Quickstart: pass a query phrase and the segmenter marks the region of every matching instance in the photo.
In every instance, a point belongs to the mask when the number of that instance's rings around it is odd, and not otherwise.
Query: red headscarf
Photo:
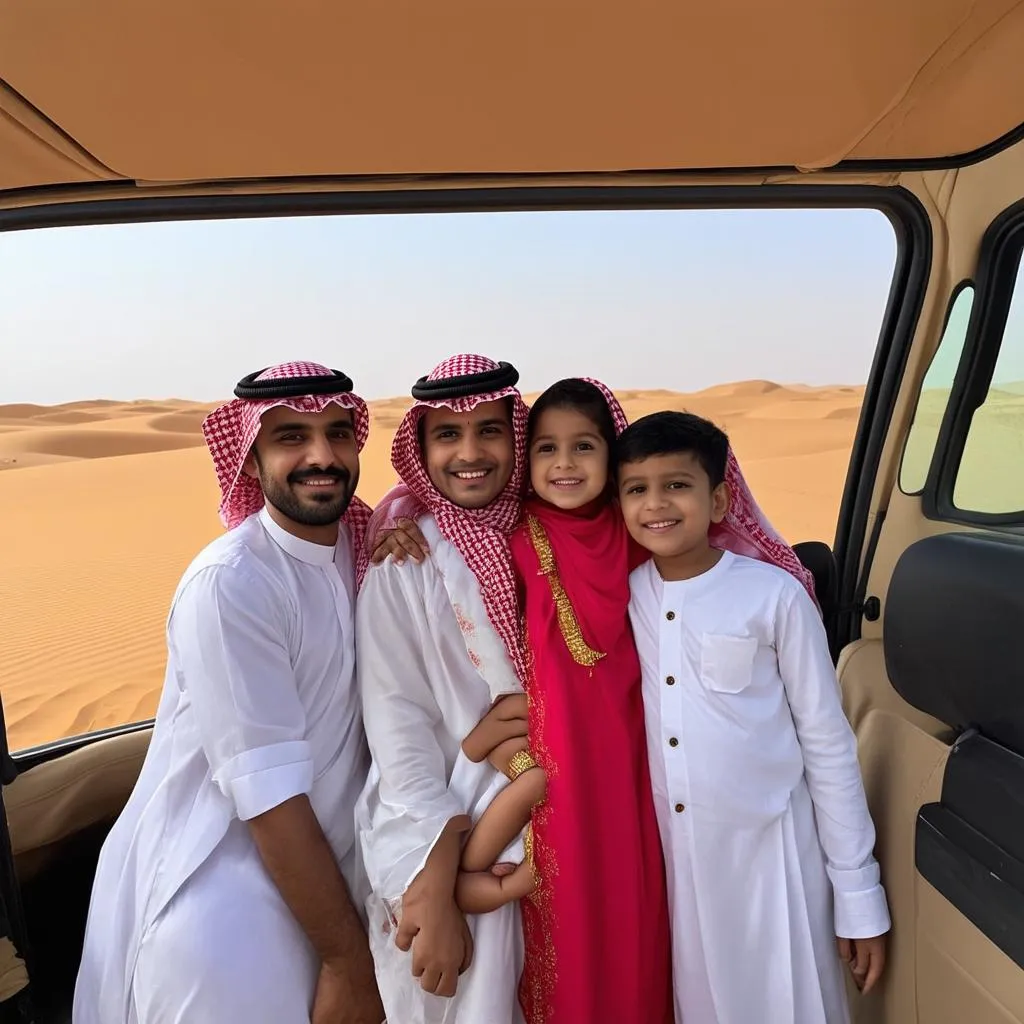
[[[484,393],[450,399],[417,401],[406,414],[396,433],[392,448],[392,463],[412,500],[409,510],[413,516],[429,510],[443,536],[455,546],[478,581],[487,613],[520,676],[524,678],[524,661],[519,640],[519,616],[516,583],[507,540],[519,522],[522,490],[526,463],[525,450],[528,410],[517,388],[511,386]],[[428,409],[447,408],[457,413],[468,413],[481,404],[505,398],[511,399],[514,446],[514,464],[511,477],[500,495],[486,507],[475,509],[461,508],[444,497],[430,481],[419,442],[418,423]],[[499,370],[497,362],[479,355],[463,354],[448,358],[432,370],[425,380],[432,382]],[[401,492],[395,491],[381,502],[393,510],[391,499],[398,499]]]
[[[790,573],[804,586],[812,600],[817,604],[813,574],[802,563],[791,546],[778,534],[757,504],[744,478],[735,455],[730,446],[727,462],[725,480],[729,487],[731,498],[728,512],[721,523],[711,525],[708,536],[711,546],[772,564]]]
[[[202,431],[212,456],[221,494],[219,513],[222,522],[229,531],[261,509],[265,502],[260,482],[243,472],[244,463],[258,435],[263,415],[271,408],[285,406],[299,413],[319,413],[332,403],[352,412],[358,450],[362,451],[369,434],[369,415],[365,401],[351,391],[351,382],[343,374],[316,363],[297,361],[270,367],[246,379],[245,384],[254,388],[261,382],[313,378],[312,393],[286,397],[256,399],[236,398],[212,411],[203,422]],[[364,552],[364,536],[372,510],[354,495],[342,519],[350,528],[357,564],[357,575],[361,577],[368,562]],[[325,390],[325,383],[316,379],[338,380],[338,391]]]
[[[612,417],[616,435],[621,434],[628,425],[628,420],[621,405],[610,388],[597,379],[588,377],[578,378],[594,386],[600,391],[606,402],[610,413]]]

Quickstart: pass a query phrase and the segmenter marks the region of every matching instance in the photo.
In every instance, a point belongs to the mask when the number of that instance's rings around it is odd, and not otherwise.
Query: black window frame
[[[975,413],[985,402],[1002,346],[1004,333],[1024,253],[1024,199],[1009,207],[993,220],[982,239],[975,277],[975,297],[963,350],[934,449],[925,486],[920,494],[923,514],[930,520],[965,526],[1024,533],[1024,508],[1010,512],[994,513],[958,508],[954,502],[954,490]]]
[[[945,341],[951,315],[959,298],[963,292],[969,289],[973,291],[971,310],[972,317],[977,303],[977,290],[973,278],[963,278],[955,285],[948,300],[937,346],[933,353],[923,376],[915,398],[913,415],[904,438],[897,473],[896,483],[900,493],[908,497],[920,497],[926,489],[928,476],[938,450],[941,431],[941,425],[930,453],[924,482],[914,490],[908,490],[903,487],[902,475],[906,456],[906,450],[919,412],[921,399],[925,391],[925,382],[942,345]],[[950,382],[951,394],[955,377],[966,350],[968,333],[965,333],[954,377]],[[944,419],[950,403],[948,399],[942,415]],[[968,332],[970,324],[970,316],[968,322]]]
[[[931,222],[924,206],[914,194],[900,185],[852,184],[652,184],[649,173],[637,184],[624,173],[615,184],[561,185],[542,178],[535,184],[464,186],[453,180],[434,188],[358,188],[357,182],[331,179],[337,190],[298,192],[261,192],[259,181],[248,181],[249,193],[60,200],[61,188],[46,190],[57,201],[0,210],[0,233],[56,227],[196,220],[403,213],[530,212],[588,210],[871,209],[887,217],[895,235],[896,257],[848,466],[832,546],[841,583],[835,614],[826,625],[834,661],[844,645],[859,639],[867,580],[884,515],[877,517],[868,535],[873,490],[929,281],[933,255]],[[98,740],[152,728],[153,718],[56,740],[11,753],[21,772]]]

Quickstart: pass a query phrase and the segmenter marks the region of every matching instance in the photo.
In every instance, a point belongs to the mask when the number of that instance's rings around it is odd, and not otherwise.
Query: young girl
[[[465,911],[482,912],[520,896],[526,952],[520,995],[527,1024],[619,1024],[623,1021],[669,1024],[673,1021],[667,900],[662,859],[648,771],[639,666],[628,619],[628,576],[637,559],[615,501],[610,452],[626,418],[610,391],[595,382],[571,378],[551,386],[531,408],[528,430],[531,493],[509,545],[519,581],[529,673],[524,683],[529,700],[529,752],[514,756],[508,773],[513,779],[480,816],[465,846],[458,895]],[[532,820],[525,832],[526,862],[513,872],[486,870],[523,827],[532,807]],[[470,733],[463,749],[472,760],[507,764],[509,759]]]

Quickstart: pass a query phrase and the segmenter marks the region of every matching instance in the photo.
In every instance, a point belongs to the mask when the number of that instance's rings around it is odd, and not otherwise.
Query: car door
[[[898,184],[918,196],[932,226],[928,281],[907,351],[882,356],[876,371],[896,382],[888,401],[865,411],[859,442],[866,451],[874,440],[877,471],[850,477],[837,549],[843,567],[836,631],[845,708],[855,729],[894,921],[887,978],[875,995],[853,998],[856,1020],[865,1024],[1009,1024],[1024,1021],[1024,613],[1024,273],[1021,262],[1024,233],[1024,148],[1020,144],[989,159],[955,171],[901,174]]]
[[[28,952],[28,940],[19,884],[16,874],[7,814],[3,792],[18,777],[18,769],[8,750],[2,701],[0,701],[0,1024],[26,1024],[34,1020],[31,1000],[27,960]]]

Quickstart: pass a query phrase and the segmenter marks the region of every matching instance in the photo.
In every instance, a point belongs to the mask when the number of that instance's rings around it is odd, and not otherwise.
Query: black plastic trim
[[[913,171],[946,170],[966,167],[983,162],[999,154],[1024,139],[1024,122],[990,142],[973,150],[955,156],[909,159],[859,159],[845,160],[836,165],[837,169],[848,171]]]
[[[963,351],[936,443],[936,449],[922,496],[922,510],[928,519],[985,527],[1024,526],[1024,510],[994,514],[956,508],[953,499],[955,481],[962,459],[974,413],[984,402],[998,358],[1024,246],[1024,199],[1005,210],[991,223],[982,240],[976,275],[976,294]]]
[[[902,188],[867,185],[826,186],[781,185],[540,185],[536,186],[425,188],[332,192],[244,194],[125,198],[63,202],[0,210],[0,231],[108,224],[243,218],[375,214],[529,211],[733,208],[806,209],[871,208],[887,214],[894,225],[916,218],[928,227],[927,213],[914,195]]]
[[[681,175],[698,175],[702,177],[771,176],[813,173],[820,179],[844,173],[889,173],[960,169],[988,160],[1024,140],[1024,122],[990,142],[973,150],[948,156],[919,158],[845,159],[832,166],[809,172],[794,165],[754,165],[721,167],[633,168],[620,172],[596,172],[585,168],[540,174],[535,189],[558,187],[557,180],[604,174],[675,178]],[[265,187],[301,189],[350,187],[362,183],[379,188],[417,182],[444,191],[458,188],[461,181],[486,179],[498,186],[504,179],[521,183],[526,175],[519,173],[485,173],[468,171],[443,174],[403,173],[376,175],[297,175],[263,178],[210,179],[191,181],[182,187],[211,188]],[[92,197],[87,202],[103,201],[104,194],[115,194],[135,185],[134,179],[120,178],[109,181],[25,186],[0,191],[0,198],[22,198],[35,201],[88,192]],[[83,148],[58,125],[49,123],[77,147]]]
[[[16,779],[19,773],[19,767],[10,753],[8,745],[2,698],[0,698],[0,787],[8,785]]]
[[[407,213],[662,209],[825,209],[856,208],[877,210],[889,218],[898,242],[896,263],[853,448],[833,546],[839,570],[839,606],[850,606],[857,588],[873,485],[930,272],[932,251],[930,222],[926,210],[914,194],[899,186],[762,184],[752,185],[635,185],[559,186],[548,183],[532,186],[375,190],[369,183],[366,191],[121,198],[45,204],[0,210],[0,232],[87,225],[242,218]],[[19,752],[14,756],[19,766],[38,764],[90,742],[152,725],[144,722]],[[860,636],[860,616],[844,611],[838,618],[835,641],[839,648]],[[865,560],[863,571],[865,580],[871,563]]]
[[[920,875],[1020,967],[1024,967],[1024,893],[1020,888],[1024,864],[1005,857],[999,848],[939,804],[923,807],[917,819],[915,842],[916,867]]]
[[[80,734],[13,752],[11,757],[19,773],[23,773],[37,766],[97,742],[111,738],[148,730],[153,728],[156,719],[152,718],[102,730]]]
[[[889,583],[882,634],[886,673],[892,688],[909,704],[958,731],[976,727],[988,737],[1012,749],[1024,751],[1024,688],[1020,684],[1024,659],[1024,586],[1024,538],[986,531],[948,531],[914,541],[900,554]]]
[[[863,568],[853,590],[851,599],[840,606],[849,624],[857,624],[857,636],[846,640],[845,635],[838,632],[842,622],[837,622],[835,634],[831,639],[833,658],[836,662],[844,645],[860,635],[859,625],[862,616],[870,621],[877,621],[877,615],[869,614],[867,591],[870,570],[877,548],[888,510],[883,508],[879,510],[874,520],[864,553]]]
[[[1024,757],[972,730],[961,736],[947,760],[940,803],[927,804],[920,809],[916,827],[915,860],[918,872],[1017,965],[1024,968]]]
[[[927,375],[944,341],[953,309],[960,295],[969,288],[975,293],[972,299],[971,316],[977,303],[977,291],[974,278],[965,278],[954,287],[947,305],[939,338],[939,342],[925,371]],[[927,476],[921,487],[913,491],[906,491],[902,485],[902,469],[906,454],[906,447],[919,411],[919,405],[923,393],[925,376],[923,376],[915,400],[914,414],[905,436],[897,474],[897,485],[902,493],[910,498],[921,495],[926,488]],[[929,462],[929,470],[941,450],[938,442],[940,434],[937,434]],[[961,349],[961,361],[966,350],[969,325]],[[951,400],[947,399],[947,409]]]
[[[874,552],[874,543],[862,561],[874,485],[923,302],[932,263],[932,234],[927,214],[917,198],[901,189],[913,201],[902,208],[900,219],[891,218],[897,232],[898,254],[878,344],[869,375],[848,469],[833,547],[839,567],[840,590],[835,642],[839,648],[861,637],[861,617],[857,607],[863,598]]]
[[[554,186],[485,188],[141,198],[89,201],[0,210],[0,231],[91,224],[253,217],[333,215],[344,214],[522,210],[724,208],[874,208],[887,215],[897,236],[897,259],[879,339],[866,390],[833,545],[840,574],[839,606],[853,606],[873,485],[910,346],[920,313],[931,264],[931,229],[927,213],[918,199],[904,188],[860,185],[831,186],[773,185],[628,186]],[[837,622],[836,639],[840,645],[860,637],[860,616],[845,611]]]

